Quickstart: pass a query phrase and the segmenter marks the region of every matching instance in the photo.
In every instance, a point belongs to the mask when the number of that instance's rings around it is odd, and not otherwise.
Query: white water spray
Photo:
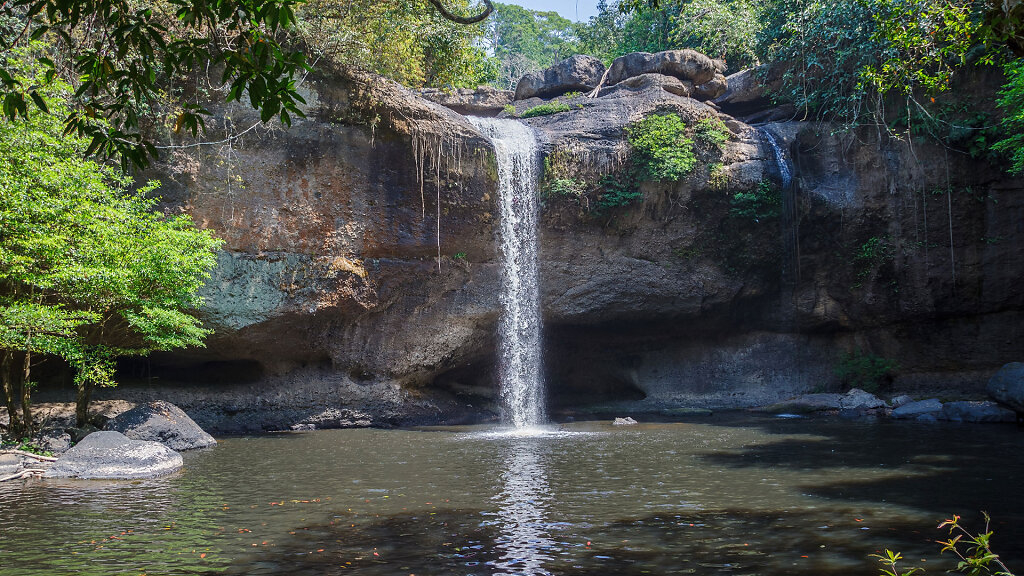
[[[514,120],[473,117],[469,119],[493,144],[496,150],[499,185],[499,212],[502,260],[502,289],[500,297],[502,308],[499,337],[500,355],[500,380],[502,399],[512,424],[518,428],[540,425],[545,421],[540,337],[541,331],[537,254],[537,211],[538,148],[534,132],[527,126]]]

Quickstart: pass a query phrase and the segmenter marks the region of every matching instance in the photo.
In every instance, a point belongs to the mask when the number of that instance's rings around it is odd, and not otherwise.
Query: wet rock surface
[[[1019,413],[1024,413],[1024,363],[1018,362],[1013,362],[1005,365],[996,372],[988,382],[986,389],[990,397]]]

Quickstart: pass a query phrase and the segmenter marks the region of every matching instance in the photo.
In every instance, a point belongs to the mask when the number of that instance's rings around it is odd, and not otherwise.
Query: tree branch
[[[456,15],[449,11],[441,2],[441,0],[427,0],[443,17],[451,21],[459,24],[468,25],[477,23],[485,19],[493,12],[494,8],[490,0],[482,0],[485,6],[485,10],[481,14],[470,17],[464,17]]]

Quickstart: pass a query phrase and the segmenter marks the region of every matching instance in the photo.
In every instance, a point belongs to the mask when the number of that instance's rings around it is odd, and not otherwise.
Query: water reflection
[[[510,439],[503,459],[502,490],[494,498],[499,504],[499,522],[500,534],[496,544],[502,555],[493,565],[500,570],[497,574],[524,576],[547,575],[551,574],[544,566],[553,559],[551,554],[555,544],[548,532],[548,510],[552,498],[543,457],[543,437],[522,437]]]

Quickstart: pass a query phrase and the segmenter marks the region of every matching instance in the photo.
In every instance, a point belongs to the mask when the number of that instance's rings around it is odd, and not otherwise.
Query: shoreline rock
[[[158,477],[173,473],[183,468],[183,460],[180,454],[157,442],[130,439],[119,432],[111,431],[100,431],[89,435],[78,444],[67,451],[42,475],[46,478],[114,479],[142,479]]]
[[[134,440],[156,441],[174,450],[179,451],[203,448],[215,445],[216,441],[210,434],[206,432],[180,408],[164,400],[158,400],[139,405],[116,416],[107,423],[105,430],[119,432]]]

